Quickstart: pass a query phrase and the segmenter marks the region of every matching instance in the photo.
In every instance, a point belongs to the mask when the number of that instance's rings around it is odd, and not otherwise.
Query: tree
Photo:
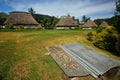
[[[76,22],[79,26],[79,19],[75,18],[75,16],[72,16],[72,18],[75,22],[76,20]]]
[[[88,19],[85,15],[82,17],[82,21],[80,22],[86,23],[84,22],[88,22],[86,21],[91,19],[89,17]]]
[[[28,11],[29,12],[30,12],[36,21],[41,24],[41,26],[45,29],[53,29],[54,28],[56,23],[57,23],[59,19],[53,16],[46,15],[40,14],[36,14],[33,8],[29,8]]]
[[[33,8],[29,8],[28,11],[29,12],[32,14],[35,14],[35,12]]]
[[[79,19],[76,19],[77,24],[81,23],[79,21]]]
[[[0,25],[4,25],[4,23],[8,16],[9,15],[3,12],[0,12]]]
[[[116,5],[115,13],[114,16],[115,14],[114,19],[114,26],[119,34],[120,34],[120,23],[119,25],[120,19],[120,0],[117,0]]]
[[[116,10],[119,14],[120,12],[120,0],[117,0],[116,5]]]
[[[115,26],[117,33],[118,31],[118,40],[116,44],[116,48],[119,54],[120,54],[120,0],[117,0],[116,5],[115,13],[114,20],[114,28]]]

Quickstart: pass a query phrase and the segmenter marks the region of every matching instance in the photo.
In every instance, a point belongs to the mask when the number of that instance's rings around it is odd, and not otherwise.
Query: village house
[[[85,23],[84,24],[82,27],[84,29],[90,29],[98,27],[97,26],[97,24],[91,20],[89,20]]]
[[[109,26],[107,22],[103,21],[105,22],[103,22],[99,25],[104,28],[107,28],[105,27]]]
[[[4,24],[8,24],[9,23],[14,25],[14,29],[15,28],[18,26],[23,25],[25,29],[26,28],[35,28],[35,26],[39,26],[40,24],[32,17],[31,13],[27,12],[15,11],[11,12],[10,13],[10,14],[6,21],[5,20]]]
[[[69,16],[62,16],[61,18],[56,25],[56,29],[71,29],[69,28],[73,29],[78,26],[77,22],[76,22]]]

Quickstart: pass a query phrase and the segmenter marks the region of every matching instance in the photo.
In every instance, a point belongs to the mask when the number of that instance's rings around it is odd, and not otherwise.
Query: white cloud
[[[27,3],[29,4],[18,3],[10,2],[10,4],[8,4],[16,10],[20,10],[27,11],[28,9],[28,8],[32,7],[37,13],[50,15],[53,16],[58,16],[67,15],[68,13],[73,16],[78,17],[85,15],[97,14],[96,15],[99,13],[99,14],[102,13],[102,14],[104,13],[108,13],[114,11],[115,5],[115,3],[111,2],[104,3],[104,2],[101,4],[92,5],[92,4],[91,0],[83,0],[85,1],[79,0],[74,1],[76,0],[71,1],[73,0],[69,1],[59,0],[58,1],[52,2],[46,2],[42,3],[38,2],[38,3],[31,4]],[[89,16],[92,17],[99,17],[99,15],[97,16]],[[107,16],[108,17],[111,15]]]
[[[80,11],[82,14],[83,16],[83,14],[86,15],[96,13],[102,13],[106,12],[104,13],[109,12],[114,9],[114,5],[111,1],[110,3],[106,3],[101,5],[90,6],[89,8],[89,6],[80,10]]]

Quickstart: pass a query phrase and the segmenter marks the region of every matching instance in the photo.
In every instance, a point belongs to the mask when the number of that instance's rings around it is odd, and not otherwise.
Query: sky
[[[90,17],[92,20],[100,18],[108,18],[113,16],[115,10],[115,6],[116,0],[0,0],[0,12],[4,12],[8,13],[12,11],[26,11],[27,13],[28,9],[29,8],[33,8],[36,13],[48,15],[58,17],[64,16],[70,14],[68,15],[75,16],[75,18],[77,18],[81,20],[81,18],[85,15],[86,17]]]

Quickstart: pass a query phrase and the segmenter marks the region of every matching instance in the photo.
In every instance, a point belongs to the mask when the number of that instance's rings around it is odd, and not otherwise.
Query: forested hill
[[[42,27],[49,29],[47,28],[51,29],[54,28],[56,23],[58,22],[59,18],[57,18],[53,16],[46,15],[40,14],[32,14],[32,15],[38,23],[40,23]]]
[[[109,25],[113,25],[114,21],[114,17],[110,17],[112,18],[107,18],[99,19],[95,19],[94,22],[99,25],[104,21],[108,23]]]

